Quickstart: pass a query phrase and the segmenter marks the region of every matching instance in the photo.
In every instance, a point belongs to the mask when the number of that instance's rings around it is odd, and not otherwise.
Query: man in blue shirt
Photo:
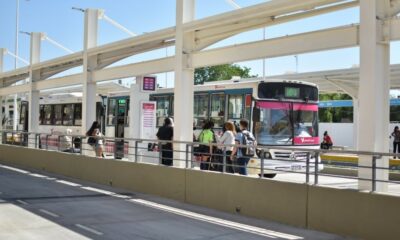
[[[237,162],[239,166],[239,174],[243,175],[247,175],[247,165],[250,159],[250,157],[244,155],[243,151],[242,153],[242,148],[238,147],[235,147],[232,152],[231,158],[232,160],[236,153],[237,161]],[[240,132],[238,132],[235,138],[235,143],[238,145],[243,145],[243,142],[244,134],[248,134],[250,138],[254,139],[254,143],[255,143],[255,139],[253,134],[252,133],[248,131],[249,122],[245,119],[241,119],[243,120],[240,120]]]

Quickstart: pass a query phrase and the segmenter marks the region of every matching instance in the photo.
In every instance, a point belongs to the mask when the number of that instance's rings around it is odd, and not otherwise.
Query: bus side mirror
[[[256,107],[253,108],[253,113],[252,118],[254,122],[260,122],[260,109]]]

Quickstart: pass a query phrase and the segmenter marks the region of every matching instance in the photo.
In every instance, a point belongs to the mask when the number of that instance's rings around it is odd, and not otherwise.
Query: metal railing
[[[1,136],[2,144],[7,144],[39,149],[62,152],[72,154],[78,154],[111,159],[141,163],[164,165],[185,168],[219,172],[227,174],[234,174],[249,175],[249,177],[268,178],[278,175],[277,179],[318,185],[358,189],[358,181],[370,182],[372,191],[380,190],[379,184],[386,184],[390,191],[396,183],[400,185],[400,181],[385,177],[385,170],[393,175],[398,173],[398,179],[400,180],[400,171],[382,166],[385,158],[395,157],[399,158],[400,154],[379,152],[336,150],[274,146],[269,147],[257,146],[257,154],[253,157],[244,159],[236,157],[232,160],[228,150],[234,147],[243,148],[247,146],[233,145],[225,145],[213,143],[206,146],[212,149],[207,153],[201,150],[199,142],[166,141],[151,139],[117,138],[105,137],[97,138],[94,145],[88,145],[88,136],[76,135],[58,135],[54,134],[1,130]],[[331,154],[359,156],[363,156],[362,164],[344,165],[332,164],[328,162],[320,162],[320,156],[328,153]],[[273,158],[274,152],[287,153],[290,158]],[[337,173],[344,169],[346,173]],[[331,168],[337,171],[326,171]],[[364,174],[358,175],[360,170]],[[244,163],[248,160],[248,164]]]

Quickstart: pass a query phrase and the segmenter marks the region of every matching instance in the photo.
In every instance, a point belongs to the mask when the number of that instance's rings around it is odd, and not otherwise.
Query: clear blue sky
[[[105,9],[107,15],[120,23],[132,31],[138,33],[149,32],[175,25],[175,0],[67,0],[20,0],[20,30],[31,32],[35,31],[46,32],[48,36],[74,51],[82,50],[83,34],[83,13],[71,10],[71,7],[90,8],[98,8]],[[267,38],[275,37],[350,24],[359,22],[359,16],[358,9],[355,8],[285,24],[266,28]],[[358,48],[347,49],[299,55],[299,72],[304,72],[328,69],[348,68],[359,63],[358,56]],[[16,0],[0,0],[0,47],[4,47],[14,51],[15,29],[15,7]],[[224,0],[197,0],[196,18],[201,18],[233,10],[231,6]],[[273,75],[282,74],[288,71],[294,71],[296,67],[294,56],[287,56],[267,60],[267,75]],[[101,19],[99,25],[99,45],[126,38],[128,35]],[[220,46],[262,39],[262,29],[241,34],[221,42],[214,46]],[[42,61],[67,54],[45,41],[42,44]],[[29,60],[29,36],[19,34],[20,56]],[[165,49],[127,59],[124,63],[143,60],[165,55]],[[252,74],[262,75],[262,64],[261,60],[239,63],[252,68]],[[394,42],[392,50],[392,63],[400,63],[400,44]],[[237,0],[237,3],[244,7],[263,2],[265,0]],[[10,70],[14,67],[12,58],[7,55],[5,65],[6,70]],[[168,51],[171,55],[175,49],[169,47]],[[173,74],[169,74],[169,79],[173,78]]]

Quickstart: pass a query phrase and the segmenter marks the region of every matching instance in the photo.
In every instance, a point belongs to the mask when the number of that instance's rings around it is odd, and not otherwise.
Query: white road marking
[[[56,214],[49,211],[43,209],[39,209],[39,211],[53,217],[57,218],[60,216]]]
[[[116,193],[112,192],[96,188],[90,187],[80,187],[83,189],[90,191],[92,191],[100,193],[107,195],[110,195],[111,196],[115,194]]]
[[[75,226],[82,229],[97,235],[103,235],[103,233],[96,230],[80,224],[75,224]]]
[[[30,172],[16,168],[3,165],[0,165],[1,168],[3,168],[14,171],[26,174],[30,174],[28,173]]]
[[[110,196],[120,198],[126,199],[130,199],[131,197],[129,196],[118,194],[117,193],[104,190],[96,188],[90,187],[81,187],[81,188],[86,190],[100,193]]]
[[[75,183],[67,181],[61,180],[56,180],[56,182],[64,184],[71,186],[78,187],[82,185]]]
[[[28,203],[22,200],[17,200],[15,201],[24,205],[28,205]]]
[[[28,175],[30,175],[31,176],[41,178],[46,178],[48,177],[40,174],[32,173]]]
[[[129,201],[143,205],[172,213],[178,215],[209,223],[242,231],[254,234],[272,238],[280,238],[292,240],[303,239],[303,237],[287,234],[265,229],[235,222],[209,216],[175,208],[141,199],[131,199],[127,201]]]

